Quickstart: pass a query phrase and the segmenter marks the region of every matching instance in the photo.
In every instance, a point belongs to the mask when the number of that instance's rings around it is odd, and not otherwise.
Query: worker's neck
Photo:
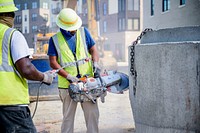
[[[74,31],[69,31],[71,35],[75,35],[76,34],[76,30]]]

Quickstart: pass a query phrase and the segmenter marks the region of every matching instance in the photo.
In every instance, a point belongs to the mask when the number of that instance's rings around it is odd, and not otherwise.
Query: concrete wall
[[[130,97],[136,129],[136,133],[195,133],[200,132],[200,27],[186,27],[184,28],[164,29],[156,31],[152,31],[145,34],[140,44],[135,46],[135,68],[137,73],[136,82],[136,89],[134,89],[135,81],[131,74],[129,78],[130,82]],[[129,60],[129,70],[131,66],[131,62]],[[130,47],[129,48],[129,56],[130,54]]]
[[[171,0],[170,3],[170,7],[169,11],[163,12],[162,11],[162,0],[154,0],[155,2],[155,6],[154,4],[155,9],[154,10],[155,14],[152,16],[150,15],[151,7],[150,0],[148,1],[145,0],[143,3],[143,12],[144,28],[151,28],[155,30],[160,29],[176,27],[182,27],[189,26],[200,25],[200,2],[199,0],[186,0],[186,4],[182,6],[180,6],[180,1],[178,0]]]

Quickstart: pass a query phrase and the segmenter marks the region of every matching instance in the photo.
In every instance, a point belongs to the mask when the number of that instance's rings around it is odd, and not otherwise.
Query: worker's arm
[[[98,62],[99,60],[99,55],[97,49],[95,45],[94,45],[89,49],[89,53],[90,53],[92,57],[92,61],[94,62]]]
[[[94,44],[89,50],[90,55],[91,53],[93,64],[93,70],[95,77],[99,77],[99,74],[101,70],[99,64],[98,65],[99,57],[96,46]]]
[[[79,81],[79,79],[78,78],[73,76],[68,73],[63,69],[59,70],[58,74],[63,77],[67,79],[70,83]],[[58,69],[62,67],[58,64],[57,60],[57,56],[49,56],[50,64],[50,66],[54,69]]]
[[[61,68],[60,64],[58,64],[57,60],[57,56],[49,56],[49,59],[51,68],[56,69],[57,69]],[[65,70],[61,69],[58,73],[59,75],[65,78],[66,78],[68,74]]]
[[[56,49],[52,38],[50,38],[49,43],[49,47],[48,52],[47,54],[49,55],[50,65],[53,69],[58,69],[62,67],[60,65],[57,61],[57,54],[58,56]],[[74,82],[78,80],[76,77],[72,76],[64,70],[62,69],[60,70],[59,70],[58,74],[61,76],[65,78],[70,82]]]
[[[44,74],[38,71],[35,67],[31,62],[29,58],[27,57],[23,57],[25,58],[22,58],[16,61],[15,65],[17,69],[21,76],[29,80],[31,80],[42,81],[44,78]]]
[[[96,47],[95,42],[90,34],[90,33],[87,28],[84,28],[85,33],[86,37],[85,40],[86,38],[86,43],[88,50],[92,57],[92,61],[94,62],[98,62],[99,60],[99,55]]]

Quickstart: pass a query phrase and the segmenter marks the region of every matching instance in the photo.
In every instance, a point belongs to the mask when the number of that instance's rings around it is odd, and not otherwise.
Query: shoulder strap
[[[80,30],[80,32],[83,44],[84,44],[85,53],[87,58],[89,58],[88,51],[86,44],[86,39],[85,41],[86,37],[84,27],[81,27]]]
[[[61,65],[63,65],[63,62],[61,56],[61,52],[59,47],[58,34],[61,34],[61,32],[59,32],[53,36],[52,39],[54,43],[54,45],[56,49],[58,55],[58,59],[59,59]]]

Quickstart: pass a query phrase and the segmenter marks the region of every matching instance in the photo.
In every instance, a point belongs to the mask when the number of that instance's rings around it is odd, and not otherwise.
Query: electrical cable
[[[32,117],[32,120],[35,115],[37,108],[39,100],[39,92],[43,83],[44,82],[41,82],[39,87],[38,88],[37,92],[36,103],[35,107]]]
[[[58,73],[60,70],[73,64],[73,63],[77,63],[76,64],[80,61],[86,61],[86,62],[90,60],[90,58],[83,58],[85,59],[81,59],[74,62],[71,62],[56,70],[54,73]],[[32,120],[35,115],[37,108],[39,100],[39,92],[43,83],[44,82],[41,82],[39,88],[38,86],[37,95],[35,108],[33,113],[32,118]]]

